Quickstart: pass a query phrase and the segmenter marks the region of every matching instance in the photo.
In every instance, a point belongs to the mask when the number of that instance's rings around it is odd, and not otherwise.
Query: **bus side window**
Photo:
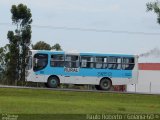
[[[127,70],[132,70],[134,67],[135,63],[134,62],[134,58],[132,57],[130,58],[123,58],[122,67],[122,69]]]
[[[109,57],[108,62],[108,68],[111,69],[121,69],[121,58],[119,57]]]
[[[84,68],[94,68],[94,57],[92,56],[81,56],[81,67]]]
[[[121,69],[122,65],[121,62],[122,64],[122,59],[121,58],[117,58],[117,69]]]
[[[55,55],[51,55],[51,67],[64,67],[64,55],[62,54],[53,54]]]
[[[82,60],[81,63],[81,67],[85,68],[86,66],[87,68],[87,60]]]
[[[95,68],[99,69],[103,69],[107,68],[107,58],[105,57],[96,57]]]
[[[65,67],[72,68],[78,68],[79,66],[79,56],[75,55],[66,55],[65,60]]]

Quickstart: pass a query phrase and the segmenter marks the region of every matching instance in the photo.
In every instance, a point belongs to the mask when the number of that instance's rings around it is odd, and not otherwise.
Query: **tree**
[[[7,64],[7,72],[6,70],[7,79],[9,79],[9,83],[12,84],[13,84],[16,79],[17,79],[18,75],[18,59],[19,55],[18,42],[18,36],[15,36],[14,32],[12,31],[8,31],[7,37],[9,40],[9,44],[10,42],[9,47],[9,55],[8,53],[9,60]]]
[[[56,43],[54,46],[53,45],[51,49],[55,49],[57,51],[61,51],[62,49],[60,45],[61,44]]]
[[[1,57],[0,62],[0,71],[4,70],[5,58],[5,54],[3,49],[5,48],[1,47],[0,50],[0,59]]]
[[[5,59],[5,55],[3,49],[3,47],[1,47],[0,50],[0,59],[1,57],[0,62],[0,81],[2,82],[4,75],[3,77],[4,69]]]
[[[154,11],[155,14],[156,12],[157,16],[157,21],[160,25],[160,2],[158,0],[154,2],[150,2],[146,4],[147,8],[147,11]]]
[[[8,53],[9,49],[9,44],[8,44],[6,45],[5,46],[0,48],[0,59],[1,57],[0,62],[0,77],[1,83],[5,84],[3,83],[6,82],[7,82],[8,84],[8,79],[6,79],[6,73],[7,67],[7,65],[9,61],[9,51]],[[6,81],[4,80],[7,80],[7,81]]]
[[[40,41],[38,42],[34,45],[32,45],[32,49],[37,50],[51,50],[51,46],[43,41]]]
[[[37,50],[49,50],[53,49],[57,51],[61,51],[62,49],[60,45],[60,44],[57,43],[53,46],[52,47],[47,43],[43,41],[40,41],[38,42],[34,45],[32,45],[32,49]]]
[[[12,5],[11,11],[12,17],[12,21],[17,27],[15,31],[16,32],[10,31],[8,31],[8,36],[7,34],[10,43],[9,46],[9,62],[7,66],[7,71],[8,75],[7,75],[10,79],[15,80],[25,80],[25,76],[26,58],[28,53],[29,47],[31,40],[31,31],[32,15],[30,10],[26,5],[20,4],[18,5]]]

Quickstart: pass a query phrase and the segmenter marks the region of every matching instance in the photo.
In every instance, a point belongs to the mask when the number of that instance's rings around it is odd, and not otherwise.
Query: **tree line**
[[[28,53],[28,52],[30,49],[39,50],[52,50],[50,49],[58,50],[62,50],[61,46],[57,43],[55,45],[51,46],[47,43],[43,41],[40,41],[33,45],[32,43],[31,45],[31,35],[32,33],[31,26],[33,19],[32,21],[32,16],[31,11],[27,6],[23,4],[18,4],[20,5],[12,5],[11,10],[10,10],[12,17],[11,15],[12,22],[16,27],[17,28],[13,31],[8,31],[7,36],[8,41],[9,39],[9,44],[5,45],[5,46],[0,48],[0,83],[2,84],[15,85],[25,82],[26,74],[26,69],[25,69],[27,64],[26,61]]]

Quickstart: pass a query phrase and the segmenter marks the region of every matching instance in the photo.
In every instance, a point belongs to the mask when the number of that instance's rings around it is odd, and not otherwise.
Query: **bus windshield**
[[[38,53],[34,55],[33,64],[33,69],[34,71],[38,71],[43,69],[47,66],[48,62],[48,55],[46,54],[42,54]]]

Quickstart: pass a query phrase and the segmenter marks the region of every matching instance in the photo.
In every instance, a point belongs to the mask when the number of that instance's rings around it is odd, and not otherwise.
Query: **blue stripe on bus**
[[[40,71],[44,71],[43,74],[48,75],[55,75],[70,76],[81,76],[96,77],[107,77],[120,78],[118,77],[125,78],[132,78],[132,70],[118,70],[102,69],[98,69],[92,68],[94,69],[83,68],[79,68],[79,72],[65,72],[65,68],[63,67],[59,68],[61,67],[46,67],[45,69],[41,70],[36,72],[35,74],[42,74],[42,72]]]

